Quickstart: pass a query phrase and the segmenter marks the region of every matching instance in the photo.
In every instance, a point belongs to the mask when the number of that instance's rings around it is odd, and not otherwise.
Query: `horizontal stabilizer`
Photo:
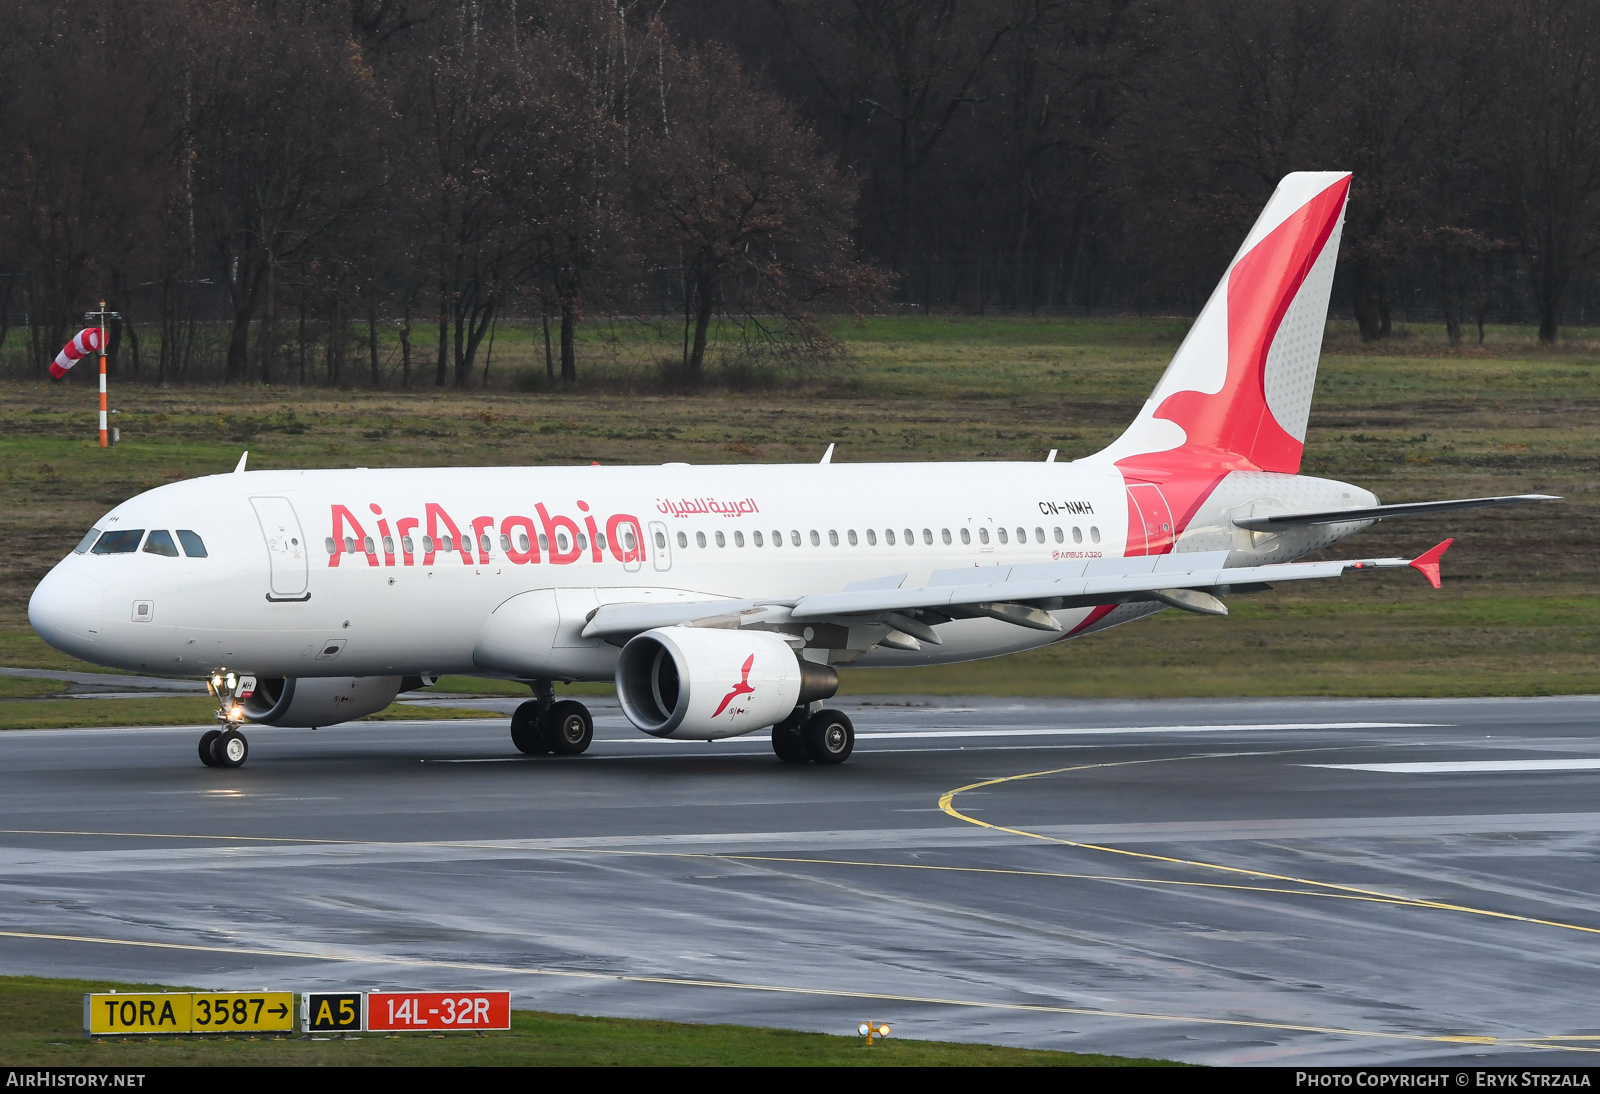
[[[1233,524],[1254,531],[1268,531],[1295,526],[1339,524],[1372,521],[1467,509],[1493,507],[1561,499],[1557,496],[1537,494],[1517,495],[1394,504],[1326,511],[1234,518]]]

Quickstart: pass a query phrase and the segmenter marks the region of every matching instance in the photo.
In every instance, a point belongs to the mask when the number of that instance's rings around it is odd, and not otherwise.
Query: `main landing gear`
[[[842,711],[823,709],[813,714],[800,706],[789,718],[772,728],[772,746],[779,759],[786,763],[814,762],[820,764],[838,764],[847,760],[853,750],[855,735],[852,721]]]
[[[520,752],[529,755],[555,754],[568,756],[579,755],[587,750],[593,738],[593,721],[589,710],[581,703],[571,700],[555,701],[550,681],[536,681],[531,685],[536,698],[520,705],[512,716],[511,733],[513,743]]]

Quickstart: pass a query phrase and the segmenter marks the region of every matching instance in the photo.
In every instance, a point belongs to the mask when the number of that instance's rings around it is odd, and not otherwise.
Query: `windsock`
[[[53,378],[61,379],[83,356],[101,349],[101,328],[86,328],[78,333],[59,353],[48,370]]]

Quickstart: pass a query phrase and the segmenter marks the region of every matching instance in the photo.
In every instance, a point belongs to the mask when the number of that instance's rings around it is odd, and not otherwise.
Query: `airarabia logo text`
[[[578,517],[550,513],[543,503],[535,504],[536,519],[525,515],[479,516],[458,523],[439,503],[425,503],[423,517],[404,516],[391,523],[377,503],[368,504],[374,536],[347,505],[331,505],[331,533],[326,542],[330,567],[338,567],[344,555],[364,554],[368,566],[433,566],[437,556],[457,554],[465,566],[487,565],[496,550],[513,564],[573,564],[587,556],[594,564],[605,561],[608,552],[616,562],[635,563],[645,560],[644,535],[638,518],[627,513],[607,517],[603,534],[586,501],[578,500]]]

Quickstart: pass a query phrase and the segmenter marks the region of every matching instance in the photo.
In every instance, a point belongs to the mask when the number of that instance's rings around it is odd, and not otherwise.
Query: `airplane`
[[[1088,635],[1171,608],[1224,617],[1228,596],[1355,571],[1415,567],[1437,588],[1446,541],[1419,557],[1297,562],[1384,518],[1555,499],[1533,494],[1384,505],[1363,487],[1299,473],[1351,175],[1300,171],[1282,179],[1136,419],[1107,449],[1072,462],[832,464],[832,445],[819,464],[245,470],[169,484],[141,493],[109,511],[38,585],[29,603],[30,624],[52,647],[99,665],[151,674],[204,677],[219,703],[218,723],[199,739],[202,763],[236,769],[248,758],[247,725],[318,728],[366,716],[448,672],[523,681],[532,693],[511,718],[511,743],[526,755],[577,755],[589,748],[594,722],[583,703],[554,697],[553,681],[613,681],[625,717],[647,735],[711,741],[768,729],[780,761],[832,765],[850,757],[856,736],[850,717],[827,706],[846,667],[931,665],[994,657]]]

